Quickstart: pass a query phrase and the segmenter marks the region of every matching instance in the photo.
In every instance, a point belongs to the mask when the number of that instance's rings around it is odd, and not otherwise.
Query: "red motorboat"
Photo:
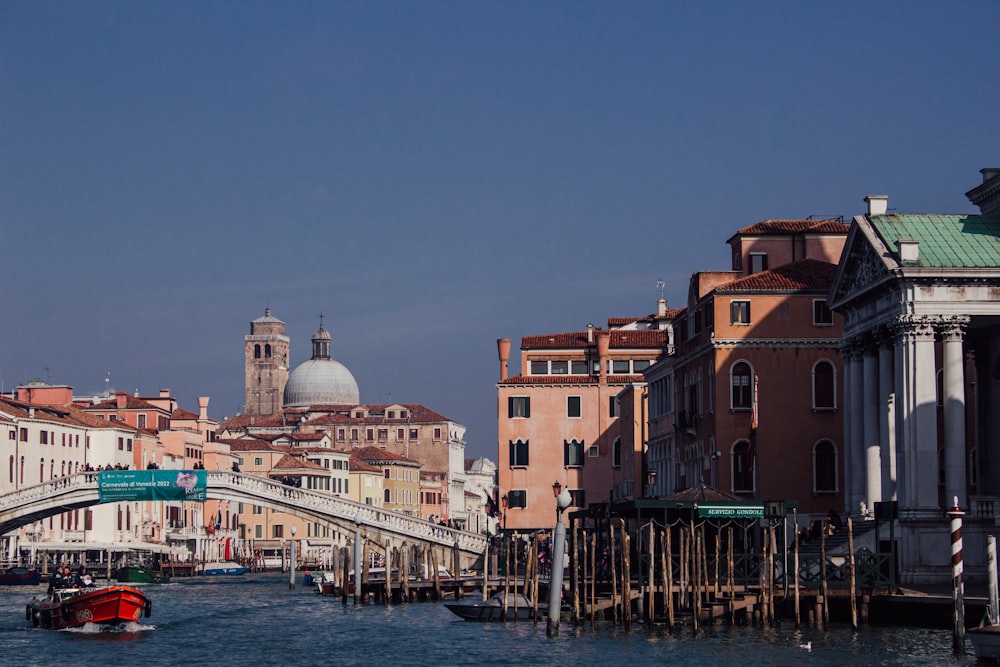
[[[129,622],[138,622],[143,616],[149,617],[151,610],[151,603],[140,590],[127,586],[110,586],[101,588],[72,588],[56,589],[43,597],[34,597],[26,607],[26,619],[31,621],[33,626],[56,629],[80,627],[88,623],[103,625],[118,625]]]

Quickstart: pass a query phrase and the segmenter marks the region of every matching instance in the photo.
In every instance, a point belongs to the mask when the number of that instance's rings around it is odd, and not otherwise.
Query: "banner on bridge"
[[[98,481],[100,502],[161,500],[202,502],[206,500],[207,470],[157,470],[112,470],[100,471]]]

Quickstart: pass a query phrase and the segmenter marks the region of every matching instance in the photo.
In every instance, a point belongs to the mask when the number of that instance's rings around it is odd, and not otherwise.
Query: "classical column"
[[[857,511],[867,492],[866,476],[867,464],[864,443],[864,377],[860,339],[852,338],[844,344],[845,386],[845,427],[844,431],[845,443],[845,491],[844,498],[847,509],[852,512]]]
[[[968,507],[965,455],[966,449],[964,371],[964,351],[963,347],[964,331],[969,321],[968,316],[955,316],[944,319],[939,328],[943,343],[943,401],[945,464],[945,498],[958,498],[959,507]]]
[[[879,431],[879,369],[877,363],[877,351],[873,341],[867,341],[863,351],[863,444],[865,455],[865,494],[864,502],[867,510],[874,509],[874,503],[882,501],[882,470]],[[860,508],[856,506],[850,510],[855,511]]]
[[[882,500],[896,500],[896,485],[897,475],[896,466],[895,433],[894,350],[890,336],[881,335],[879,341],[879,440],[881,455],[882,477]]]
[[[930,319],[917,316],[904,316],[899,318],[897,327],[896,400],[896,435],[901,458],[898,467],[899,476],[897,488],[902,506],[906,508],[912,518],[926,518],[939,517],[936,399],[936,373],[933,324]]]

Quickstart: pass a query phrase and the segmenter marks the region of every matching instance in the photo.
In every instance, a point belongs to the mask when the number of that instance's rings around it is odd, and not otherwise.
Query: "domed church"
[[[342,364],[330,357],[331,334],[322,326],[322,316],[320,327],[312,336],[312,358],[301,364],[290,373],[283,394],[283,407],[307,407],[315,405],[357,405],[360,401],[358,385],[352,373]]]
[[[331,336],[322,323],[312,337],[312,357],[288,373],[289,340],[285,333],[285,323],[272,315],[267,308],[264,316],[251,321],[251,333],[245,337],[245,415],[267,416],[278,414],[286,407],[307,407],[315,405],[357,405],[360,401],[358,385],[352,373],[343,365],[331,357]]]

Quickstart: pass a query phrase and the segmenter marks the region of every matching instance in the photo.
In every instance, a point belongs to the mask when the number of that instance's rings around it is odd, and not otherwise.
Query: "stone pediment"
[[[847,248],[842,256],[840,264],[831,292],[831,306],[838,307],[853,299],[873,286],[885,282],[892,275],[883,258],[873,246],[869,237],[862,232],[859,225],[855,224],[848,237]]]

